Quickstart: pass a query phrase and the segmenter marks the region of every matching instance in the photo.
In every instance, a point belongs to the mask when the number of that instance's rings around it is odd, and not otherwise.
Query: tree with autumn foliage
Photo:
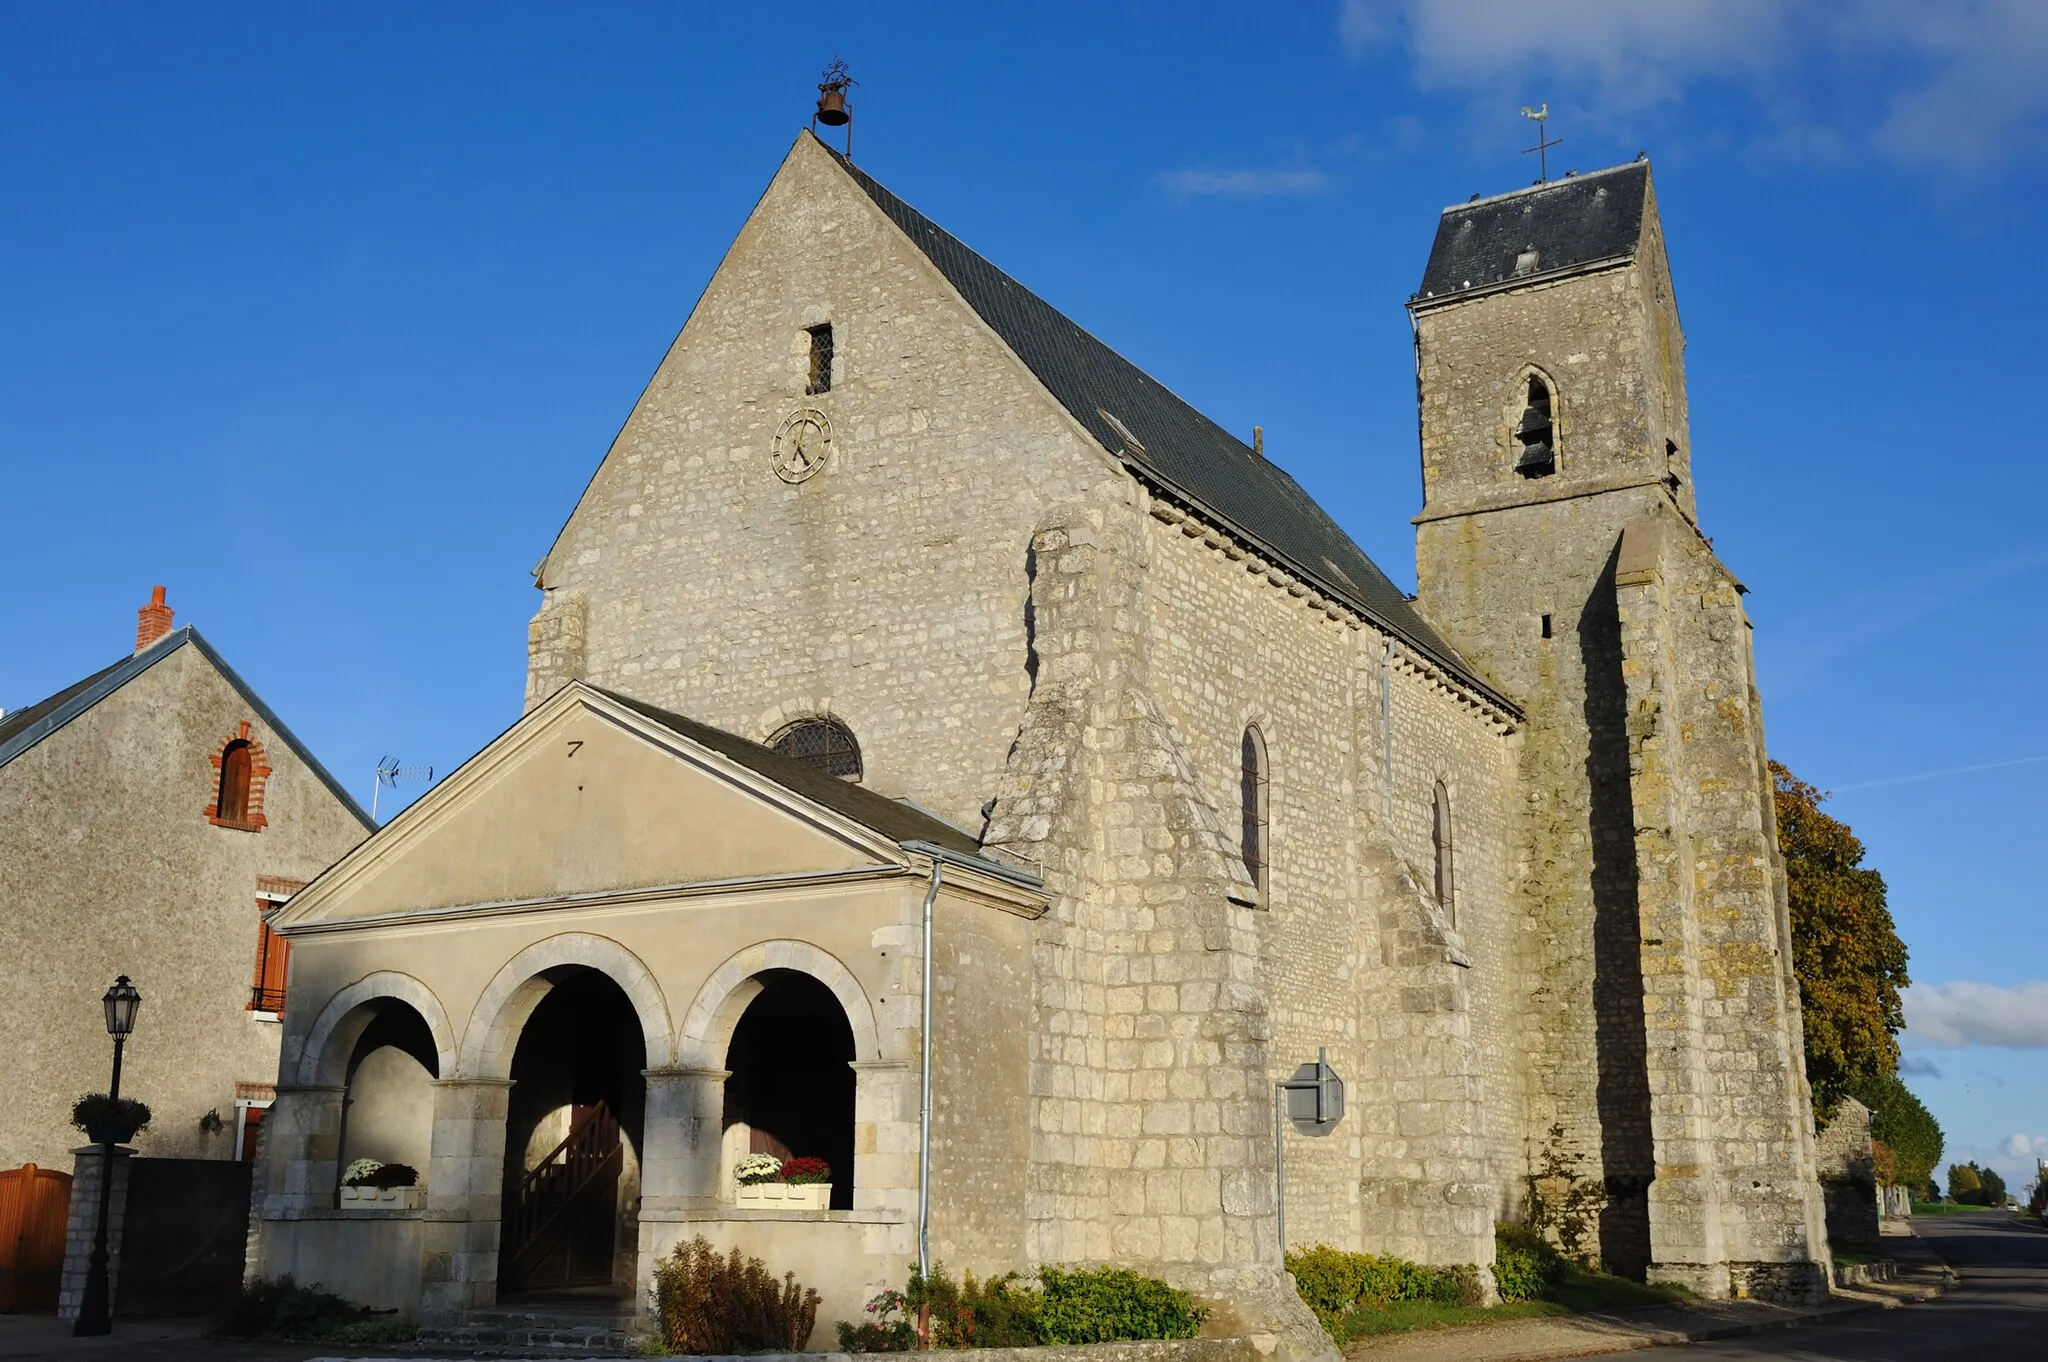
[[[1879,872],[1861,865],[1865,849],[1848,826],[1821,810],[1826,794],[1794,776],[1775,760],[1771,764],[1778,836],[1787,874],[1795,971],[1801,988],[1807,1073],[1820,1108],[1825,1112],[1862,1082],[1894,1076],[1900,1053],[1895,1035],[1904,1025],[1900,991],[1908,984],[1907,951],[1888,912],[1885,883]]]

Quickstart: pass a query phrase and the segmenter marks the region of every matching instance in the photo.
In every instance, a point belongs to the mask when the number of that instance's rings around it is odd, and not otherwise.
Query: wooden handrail
[[[619,1123],[602,1101],[575,1119],[566,1137],[539,1163],[524,1176],[508,1207],[504,1254],[516,1277],[533,1265],[524,1261],[590,1184],[608,1175],[615,1179],[621,1157]]]

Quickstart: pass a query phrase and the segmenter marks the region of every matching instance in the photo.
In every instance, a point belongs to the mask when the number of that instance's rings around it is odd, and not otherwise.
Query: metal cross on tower
[[[1523,150],[1522,154],[1539,154],[1539,183],[1547,182],[1547,147],[1561,144],[1562,139],[1547,139],[1546,121],[1549,116],[1547,101],[1538,109],[1531,110],[1527,105],[1520,108],[1521,115],[1538,124],[1539,138],[1537,145]]]

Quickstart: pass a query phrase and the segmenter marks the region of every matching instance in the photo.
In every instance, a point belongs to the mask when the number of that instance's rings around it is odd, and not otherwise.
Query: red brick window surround
[[[236,733],[225,739],[209,759],[215,772],[215,800],[204,809],[208,821],[217,826],[253,832],[268,826],[264,811],[265,784],[271,771],[261,743],[252,738],[250,722],[239,721]]]

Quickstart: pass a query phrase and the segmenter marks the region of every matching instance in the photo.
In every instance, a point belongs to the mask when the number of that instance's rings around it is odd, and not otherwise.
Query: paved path
[[[1915,1219],[1914,1230],[1960,1274],[1960,1284],[1939,1299],[1905,1309],[1863,1312],[1826,1323],[1778,1334],[1688,1345],[1658,1351],[1655,1362],[1694,1359],[1739,1362],[1744,1359],[1798,1359],[1802,1362],[1933,1362],[1937,1359],[1970,1359],[1975,1362],[2048,1358],[2048,1230],[2018,1222],[2008,1214],[1988,1213]]]

